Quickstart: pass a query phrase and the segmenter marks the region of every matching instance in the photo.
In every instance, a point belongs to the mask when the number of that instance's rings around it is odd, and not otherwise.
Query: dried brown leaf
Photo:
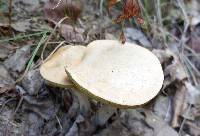
[[[45,17],[48,21],[59,22],[63,17],[68,16],[69,16],[69,17],[72,21],[76,21],[78,17],[79,17],[83,7],[82,8],[83,4],[78,0],[48,0],[50,1],[46,2],[43,8],[44,13]],[[65,22],[68,23],[69,23],[69,19],[68,21]]]
[[[71,42],[80,43],[84,42],[83,34],[84,30],[80,28],[74,28],[70,25],[66,25],[64,24],[62,25],[61,25],[59,29],[61,34],[64,38],[66,41]]]
[[[184,84],[180,84],[177,91],[176,91],[175,95],[173,99],[174,103],[173,101],[173,111],[174,111],[171,123],[171,125],[174,129],[175,128],[180,126],[179,121],[179,117],[182,115],[185,108],[185,104],[186,92],[187,91],[185,86]]]
[[[145,120],[148,125],[152,128],[153,128],[154,132],[154,135],[159,136],[178,136],[178,133],[173,129],[165,122],[163,122],[165,121],[161,119],[150,111],[145,111],[146,118]]]
[[[114,20],[115,23],[119,23],[126,19],[132,19],[130,18],[135,17],[138,24],[143,24],[144,22],[141,17],[140,10],[140,8],[137,0],[126,0],[123,4],[122,10],[123,8],[121,15],[118,16],[117,19]]]
[[[118,1],[119,0],[107,0],[108,6],[108,8],[109,14],[111,9]]]

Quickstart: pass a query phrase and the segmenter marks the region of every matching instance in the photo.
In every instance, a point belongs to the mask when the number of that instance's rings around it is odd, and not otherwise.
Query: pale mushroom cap
[[[68,75],[77,87],[87,94],[100,100],[122,107],[132,107],[141,105],[146,103],[155,97],[159,92],[161,88],[163,83],[164,77],[161,65],[159,61],[155,55],[148,50],[135,44],[131,43],[125,43],[123,46],[120,42],[111,40],[99,40],[93,42],[89,44],[86,50],[81,62],[75,67],[71,67],[67,64],[66,71]]]
[[[80,63],[81,60],[84,54],[84,52],[86,48],[83,46],[76,46],[66,45],[68,46],[64,46],[60,47],[44,64],[43,63],[40,69],[40,72],[42,76],[48,83],[61,87],[69,87],[73,85],[73,84],[66,75],[65,68],[64,68],[66,64],[71,67],[75,66]]]

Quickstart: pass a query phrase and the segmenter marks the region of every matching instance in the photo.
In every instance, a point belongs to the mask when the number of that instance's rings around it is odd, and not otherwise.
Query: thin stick
[[[53,10],[58,7],[63,0],[59,0],[59,2],[52,8]]]
[[[179,136],[181,136],[181,133],[183,129],[185,122],[186,124],[187,119],[185,118],[184,118],[181,124],[179,131]],[[187,111],[187,114],[190,112],[191,108],[192,105],[190,103]]]
[[[69,17],[67,16],[63,18],[57,23],[56,24],[56,25],[51,33],[48,38],[44,46],[42,51],[41,56],[42,62],[44,59],[44,52],[48,44],[55,32],[57,28],[58,27],[59,27],[62,22]],[[55,23],[55,22],[54,21],[54,23]]]
[[[197,76],[199,76],[200,78],[200,72],[199,71],[193,63],[186,57],[184,57],[187,62],[188,62],[192,69],[196,72]]]
[[[185,22],[184,26],[184,30],[180,41],[179,44],[181,46],[181,50],[182,56],[181,56],[183,59],[184,51],[185,41],[186,37],[186,33],[189,27],[189,18],[184,7],[185,7],[184,4],[185,3],[181,0],[177,0],[179,6],[182,11],[182,12],[184,16]]]
[[[54,53],[66,42],[64,41],[60,42],[60,43],[50,54],[42,63],[44,63],[51,58]]]
[[[58,122],[60,128],[62,131],[63,128],[61,124],[60,120],[56,114],[56,118]]]
[[[100,13],[102,16],[103,12],[103,6],[104,0],[100,0]]]
[[[162,16],[161,7],[160,0],[156,0],[157,5],[156,3],[157,10],[157,14],[158,22],[160,27],[160,31],[161,31],[164,42],[165,48],[169,47],[168,46],[166,40],[166,36],[164,32],[163,27]]]
[[[12,13],[12,0],[9,0],[9,17],[8,15],[9,19],[9,28],[11,31],[11,27],[12,19],[11,21]]]

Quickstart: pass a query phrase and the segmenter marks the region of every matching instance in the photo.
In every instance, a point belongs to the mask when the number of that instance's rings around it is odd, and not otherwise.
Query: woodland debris
[[[178,136],[178,133],[167,124],[161,119],[153,114],[152,112],[146,111],[145,113],[146,117],[145,120],[150,127],[153,128],[154,132],[154,135],[159,136]]]
[[[139,30],[134,28],[128,27],[129,28],[125,28],[124,31],[125,37],[127,38],[127,42],[131,42],[138,43],[146,48],[152,49],[150,48],[152,48],[152,44],[150,42],[144,34],[145,33],[143,33]]]
[[[44,8],[43,7],[45,17],[48,21],[53,22],[57,22],[57,23],[63,18],[66,16],[68,16],[70,20],[64,21],[67,23],[69,23],[73,21],[76,21],[77,19],[80,15],[84,4],[80,3],[82,2],[78,0],[49,0],[49,1],[45,3]]]
[[[62,24],[64,25],[60,25],[59,29],[60,33],[64,38],[67,42],[72,43],[83,43],[84,41],[83,33],[84,31],[83,29],[74,27],[70,25],[68,25]]]
[[[11,57],[4,61],[4,64],[7,69],[10,70],[12,74],[17,75],[15,74],[20,73],[25,69],[26,65],[27,62],[30,56],[29,57],[30,53],[30,48],[32,48],[28,45],[24,46],[16,50],[16,52]]]
[[[22,85],[29,95],[34,95],[38,94],[42,86],[43,82],[43,80],[41,76],[40,77],[40,73],[39,70],[33,70],[29,71],[25,77],[24,77],[22,81]]]

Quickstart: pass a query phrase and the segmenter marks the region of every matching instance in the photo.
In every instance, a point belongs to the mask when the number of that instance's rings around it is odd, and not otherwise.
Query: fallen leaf
[[[200,104],[199,99],[200,101],[200,91],[194,86],[189,82],[187,82],[185,83],[187,90],[187,100],[189,104],[194,104],[192,105],[199,104]]]
[[[174,128],[176,128],[180,126],[180,123],[179,122],[180,118],[179,118],[183,113],[185,109],[185,106],[186,102],[185,104],[186,92],[187,92],[186,88],[184,84],[180,84],[178,88],[178,91],[177,89],[174,97],[173,100],[173,115],[171,123],[171,126]]]
[[[35,97],[28,96],[24,96],[25,103],[23,105],[23,109],[26,111],[30,111],[35,113],[41,117],[42,118],[46,120],[49,120],[55,118],[56,114],[57,113],[59,108],[58,103],[56,103],[51,99],[49,98],[51,97],[45,96],[47,97],[42,97],[41,95],[36,97],[34,96]]]
[[[26,91],[29,95],[35,95],[39,93],[43,83],[43,80],[40,74],[38,68],[37,70],[33,70],[29,71],[23,79],[22,81],[22,85]]]
[[[138,29],[133,28],[129,27],[127,28],[125,28],[124,31],[125,36],[127,40],[127,42],[133,42],[138,43],[146,48],[152,49],[152,45],[150,41],[148,39],[146,35]]]
[[[171,97],[166,97],[162,95],[161,95],[157,97],[154,105],[154,110],[153,110],[155,114],[159,116],[161,118],[166,122],[169,123],[171,121],[172,115],[172,99],[169,98]]]
[[[198,25],[194,27],[193,30],[190,35],[190,39],[188,43],[188,46],[194,50],[195,52],[200,53],[200,45],[199,47],[200,43],[200,25]]]
[[[58,22],[63,18],[66,16],[67,16],[74,21],[78,20],[77,19],[80,15],[83,8],[83,4],[81,4],[81,1],[77,0],[48,0],[50,1],[46,2],[43,8],[45,18],[49,21],[52,22]],[[70,22],[69,18],[67,21],[63,21],[66,23],[68,23]]]
[[[199,136],[200,132],[200,126],[199,128],[198,124],[196,124],[190,121],[186,121],[186,124],[189,130],[191,135],[194,136]]]
[[[153,129],[150,127],[149,126],[145,121],[145,117],[143,113],[143,110],[141,109],[126,109],[128,110],[124,110],[124,113],[123,111],[121,115],[122,123],[122,124],[126,124],[126,128],[130,129],[129,130],[129,135],[138,136],[153,136],[154,134]]]
[[[117,120],[114,122],[106,128],[101,131],[98,133],[92,136],[126,136],[130,135],[130,133],[128,129],[124,126],[122,124],[120,121],[121,120]]]
[[[163,68],[164,70],[165,78],[163,86],[163,88],[165,88],[173,83],[180,82],[184,81],[182,80],[187,80],[188,78],[188,76],[184,68],[177,55],[172,52],[169,50],[163,50],[155,49],[157,50],[153,50],[153,53],[157,56],[164,68]]]
[[[145,120],[149,126],[153,128],[154,132],[154,135],[157,136],[178,136],[178,133],[173,129],[166,123],[163,120],[156,116],[150,111],[145,111],[146,118]]]
[[[122,10],[123,8],[121,15],[118,16],[114,21],[115,23],[119,23],[126,19],[132,19],[130,18],[135,17],[138,24],[143,24],[144,22],[141,17],[140,12],[140,8],[137,0],[125,0],[125,2],[123,4]]]
[[[12,47],[12,45],[7,43],[0,43],[0,59],[1,61],[6,59],[9,55],[9,53],[10,55],[13,50],[11,49]]]
[[[109,105],[104,105],[100,108],[99,108],[95,116],[95,124],[100,125],[98,126],[102,126],[105,125],[109,118],[115,113],[116,113],[116,108],[108,106]]]
[[[17,74],[21,72],[25,69],[26,65],[27,62],[30,56],[29,57],[31,49],[30,47],[32,46],[27,45],[23,47],[16,50],[16,51],[11,57],[4,61],[4,64],[7,69],[11,71],[9,72],[12,72],[12,76],[17,76]]]
[[[116,40],[116,38],[113,34],[109,33],[105,33],[105,39],[112,40]]]
[[[4,65],[0,64],[0,94],[1,94],[11,89],[13,89],[14,83],[14,81],[10,75],[7,69],[6,69]]]
[[[169,50],[153,50],[153,52],[159,59],[162,64],[164,70],[165,78],[163,86],[163,90],[164,90],[169,87],[172,86],[173,94],[175,93],[175,95],[173,99],[173,112],[171,124],[174,128],[181,126],[180,125],[179,123],[180,115],[181,117],[187,108],[187,102],[186,98],[187,94],[187,91],[185,83],[187,82],[188,78],[188,76],[184,68],[177,55],[172,52]]]
[[[75,121],[72,126],[69,130],[65,135],[66,136],[80,136],[78,135],[79,133],[79,129],[78,124],[85,121],[84,117],[82,115],[78,115]]]
[[[44,126],[45,122],[44,121],[41,117],[34,113],[27,113],[29,114],[25,114],[25,118],[24,120],[26,121],[23,121],[23,133],[24,131],[23,135],[40,135],[41,127]]]
[[[82,94],[76,90],[72,90],[72,94],[77,97],[77,98],[79,102],[80,112],[83,116],[87,116],[89,113],[91,108],[90,105],[88,98],[86,95]]]
[[[62,24],[59,29],[61,34],[67,42],[80,43],[84,42],[83,34],[84,30],[80,28],[75,28],[74,26],[74,28],[70,25]]]
[[[38,0],[15,0],[14,3],[16,5],[21,4],[19,5],[23,6],[23,8],[27,11],[31,12],[35,11],[39,8],[40,4]]]
[[[29,29],[30,29],[31,24],[29,24],[31,23],[27,20],[23,21],[19,21],[12,24],[11,23],[12,28],[19,32],[25,32]]]

